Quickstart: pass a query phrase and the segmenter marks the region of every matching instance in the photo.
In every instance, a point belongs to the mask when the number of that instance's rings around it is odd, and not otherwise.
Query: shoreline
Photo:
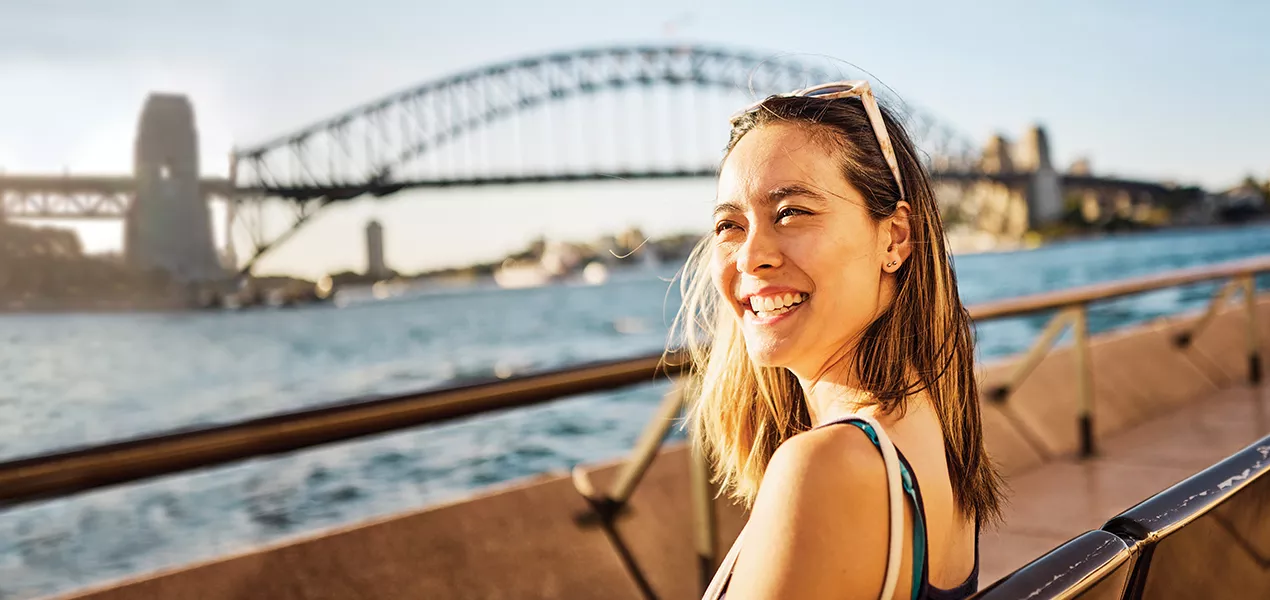
[[[104,299],[94,298],[6,298],[0,295],[0,317],[23,315],[59,315],[78,314],[91,315],[114,314],[182,314],[207,312],[212,309],[200,307],[178,297],[137,297]],[[982,239],[990,234],[949,232],[949,243],[956,255],[988,255],[1030,251],[1047,247],[1117,238],[1159,234],[1198,233],[1226,230],[1233,230],[1270,225],[1270,219],[1256,219],[1238,223],[1216,223],[1177,225],[1136,231],[1104,232],[1092,231],[1071,233],[1056,237],[1041,238],[1039,243],[1031,243],[1027,240],[1005,241],[998,240],[992,247],[983,247],[975,238]],[[465,288],[453,278],[441,277],[438,281],[444,281],[446,292]],[[428,285],[429,279],[409,280],[411,286]],[[482,278],[473,278],[471,288],[483,287],[474,283]]]
[[[0,317],[11,315],[89,314],[152,313],[198,312],[200,310],[178,300],[157,298],[141,300],[133,299],[122,300],[80,299],[60,299],[41,298],[28,300],[8,299],[0,299]]]

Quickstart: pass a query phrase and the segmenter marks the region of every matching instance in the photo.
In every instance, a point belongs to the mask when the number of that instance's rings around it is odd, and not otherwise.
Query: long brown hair
[[[931,180],[908,134],[885,107],[881,110],[899,165],[910,214],[912,253],[896,273],[894,299],[860,335],[852,364],[859,382],[882,412],[903,414],[910,396],[925,391],[940,421],[954,496],[962,512],[986,523],[1000,520],[1003,485],[984,448],[975,370],[970,316],[961,303]],[[783,441],[811,427],[800,381],[786,368],[754,366],[735,316],[722,304],[710,278],[711,235],[705,236],[691,252],[681,283],[684,302],[672,328],[672,336],[687,352],[690,360],[687,391],[694,400],[688,416],[693,440],[711,458],[718,482],[735,498],[750,506],[772,454]],[[863,196],[875,222],[892,215],[901,196],[859,98],[771,97],[735,122],[723,159],[747,133],[772,122],[802,125],[841,157],[843,175]]]

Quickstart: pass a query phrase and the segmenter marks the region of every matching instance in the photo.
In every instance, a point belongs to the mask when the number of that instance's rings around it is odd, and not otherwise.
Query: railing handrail
[[[683,369],[684,356],[676,351],[664,365],[660,354],[575,366],[547,372],[386,397],[347,402],[207,428],[182,431],[0,462],[0,505],[65,494],[261,456],[286,452],[504,409],[528,406],[567,396],[653,382],[658,375],[676,375]],[[1197,282],[1270,272],[1268,256],[982,303],[968,307],[971,317],[978,321],[1021,315]]]
[[[653,356],[590,363],[500,380],[494,379],[414,393],[346,402],[268,416],[224,425],[184,430],[0,462],[0,505],[64,494],[255,457],[285,452],[505,409],[525,407],[569,396],[653,382],[658,375],[676,375],[684,368],[676,353],[663,365],[661,353]]]
[[[1202,282],[1270,272],[1270,255],[1253,258],[1175,270],[1132,278],[1098,283],[1017,297],[980,303],[967,307],[972,317],[975,321],[1017,316],[1121,297],[1161,289]]]

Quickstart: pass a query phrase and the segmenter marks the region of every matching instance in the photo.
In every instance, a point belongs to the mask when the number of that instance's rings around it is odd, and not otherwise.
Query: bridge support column
[[[187,98],[178,95],[152,94],[147,100],[140,117],[135,147],[134,169],[137,185],[136,197],[128,212],[125,225],[125,255],[129,264],[138,269],[164,272],[175,281],[188,282],[220,279],[224,275],[215,251],[208,208],[199,190],[199,158],[193,109]]]
[[[1033,169],[1027,192],[1028,228],[1035,229],[1061,220],[1064,212],[1064,203],[1060,178],[1052,164],[1047,138],[1043,129],[1038,126],[1029,131],[1027,150]]]

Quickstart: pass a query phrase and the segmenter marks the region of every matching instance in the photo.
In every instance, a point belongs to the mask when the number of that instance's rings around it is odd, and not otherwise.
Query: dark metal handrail
[[[671,354],[663,365],[660,355],[593,363],[502,380],[490,380],[417,393],[345,403],[265,417],[227,425],[183,431],[31,457],[0,463],[0,502],[11,503],[76,492],[188,470],[289,451],[500,410],[543,403],[571,395],[621,388],[679,374],[682,361],[678,354]]]
[[[1149,291],[1215,280],[1245,278],[1270,271],[1270,255],[1253,258],[1175,270],[1166,272],[1069,288],[1036,294],[986,302],[969,307],[972,316],[976,321],[1029,314],[1107,300]]]

